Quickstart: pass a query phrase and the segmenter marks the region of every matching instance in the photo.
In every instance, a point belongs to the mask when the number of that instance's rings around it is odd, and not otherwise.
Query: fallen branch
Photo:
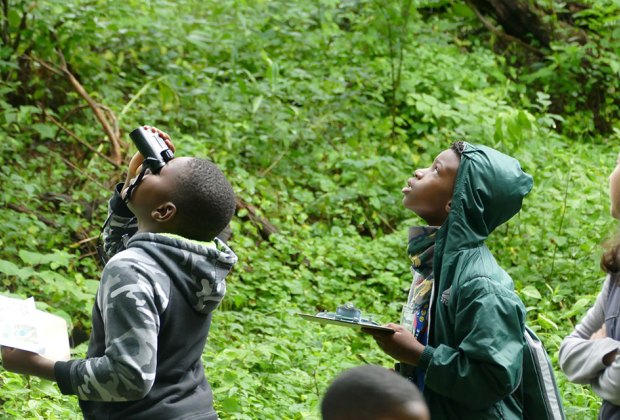
[[[13,210],[18,212],[32,215],[36,217],[40,221],[48,226],[56,228],[59,227],[56,222],[38,214],[22,205],[16,205],[8,202],[7,207]]]
[[[251,222],[255,224],[258,228],[260,234],[263,239],[267,240],[271,234],[277,233],[278,231],[277,227],[276,227],[267,220],[259,215],[258,214],[256,207],[248,203],[237,197],[236,202],[237,212],[241,209],[245,209]]]
[[[68,246],[71,248],[76,248],[86,243],[98,241],[99,235],[96,236],[88,237],[73,243]]]

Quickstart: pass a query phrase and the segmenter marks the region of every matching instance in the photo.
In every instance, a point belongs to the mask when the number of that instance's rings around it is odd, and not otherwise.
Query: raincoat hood
[[[523,199],[531,190],[533,183],[532,177],[524,172],[516,159],[485,146],[475,146],[466,142],[456,178],[450,212],[447,219],[440,231],[439,236],[443,242],[443,253],[479,246],[494,229],[511,218],[520,211]]]
[[[515,292],[512,279],[497,263],[484,242],[491,232],[519,212],[524,197],[532,188],[532,177],[523,172],[517,160],[485,146],[476,146],[466,143],[461,158],[448,217],[438,231],[436,237],[433,267],[435,277],[434,282],[428,345],[420,357],[418,367],[426,372],[424,394],[434,419],[475,419],[522,418],[522,412],[514,392],[521,380],[523,355],[525,308]]]

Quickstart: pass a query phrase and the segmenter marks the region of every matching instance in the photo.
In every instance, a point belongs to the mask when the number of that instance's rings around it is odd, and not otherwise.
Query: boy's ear
[[[151,212],[151,216],[155,222],[166,222],[171,220],[175,215],[177,210],[175,205],[171,202],[165,202],[159,206]]]
[[[446,213],[449,213],[451,209],[451,200],[446,204],[445,209]]]

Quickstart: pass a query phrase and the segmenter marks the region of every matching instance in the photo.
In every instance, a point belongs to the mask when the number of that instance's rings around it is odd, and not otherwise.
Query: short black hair
[[[348,370],[338,376],[327,389],[321,404],[321,413],[324,420],[375,420],[385,416],[397,416],[405,405],[416,402],[425,403],[417,387],[411,382],[394,372],[378,365],[363,365]]]
[[[204,241],[209,241],[215,238],[229,223],[235,211],[236,203],[235,195],[232,186],[222,171],[211,161],[199,158],[190,158],[187,165],[187,170],[182,173],[177,180],[178,184],[175,189],[172,198],[177,208],[177,233],[189,239]]]
[[[457,141],[453,142],[450,148],[452,150],[453,150],[460,158],[465,148],[465,143],[462,141]]]

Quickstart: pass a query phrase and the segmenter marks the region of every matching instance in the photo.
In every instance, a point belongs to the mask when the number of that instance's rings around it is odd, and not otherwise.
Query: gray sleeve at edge
[[[608,293],[609,281],[606,281],[601,292],[598,296],[595,304],[591,307],[572,333],[564,339],[560,347],[559,360],[560,367],[570,381],[582,384],[588,384],[600,375],[605,367],[602,361],[604,355],[618,347],[618,342],[610,338],[591,340],[590,336],[604,325],[604,306]]]

